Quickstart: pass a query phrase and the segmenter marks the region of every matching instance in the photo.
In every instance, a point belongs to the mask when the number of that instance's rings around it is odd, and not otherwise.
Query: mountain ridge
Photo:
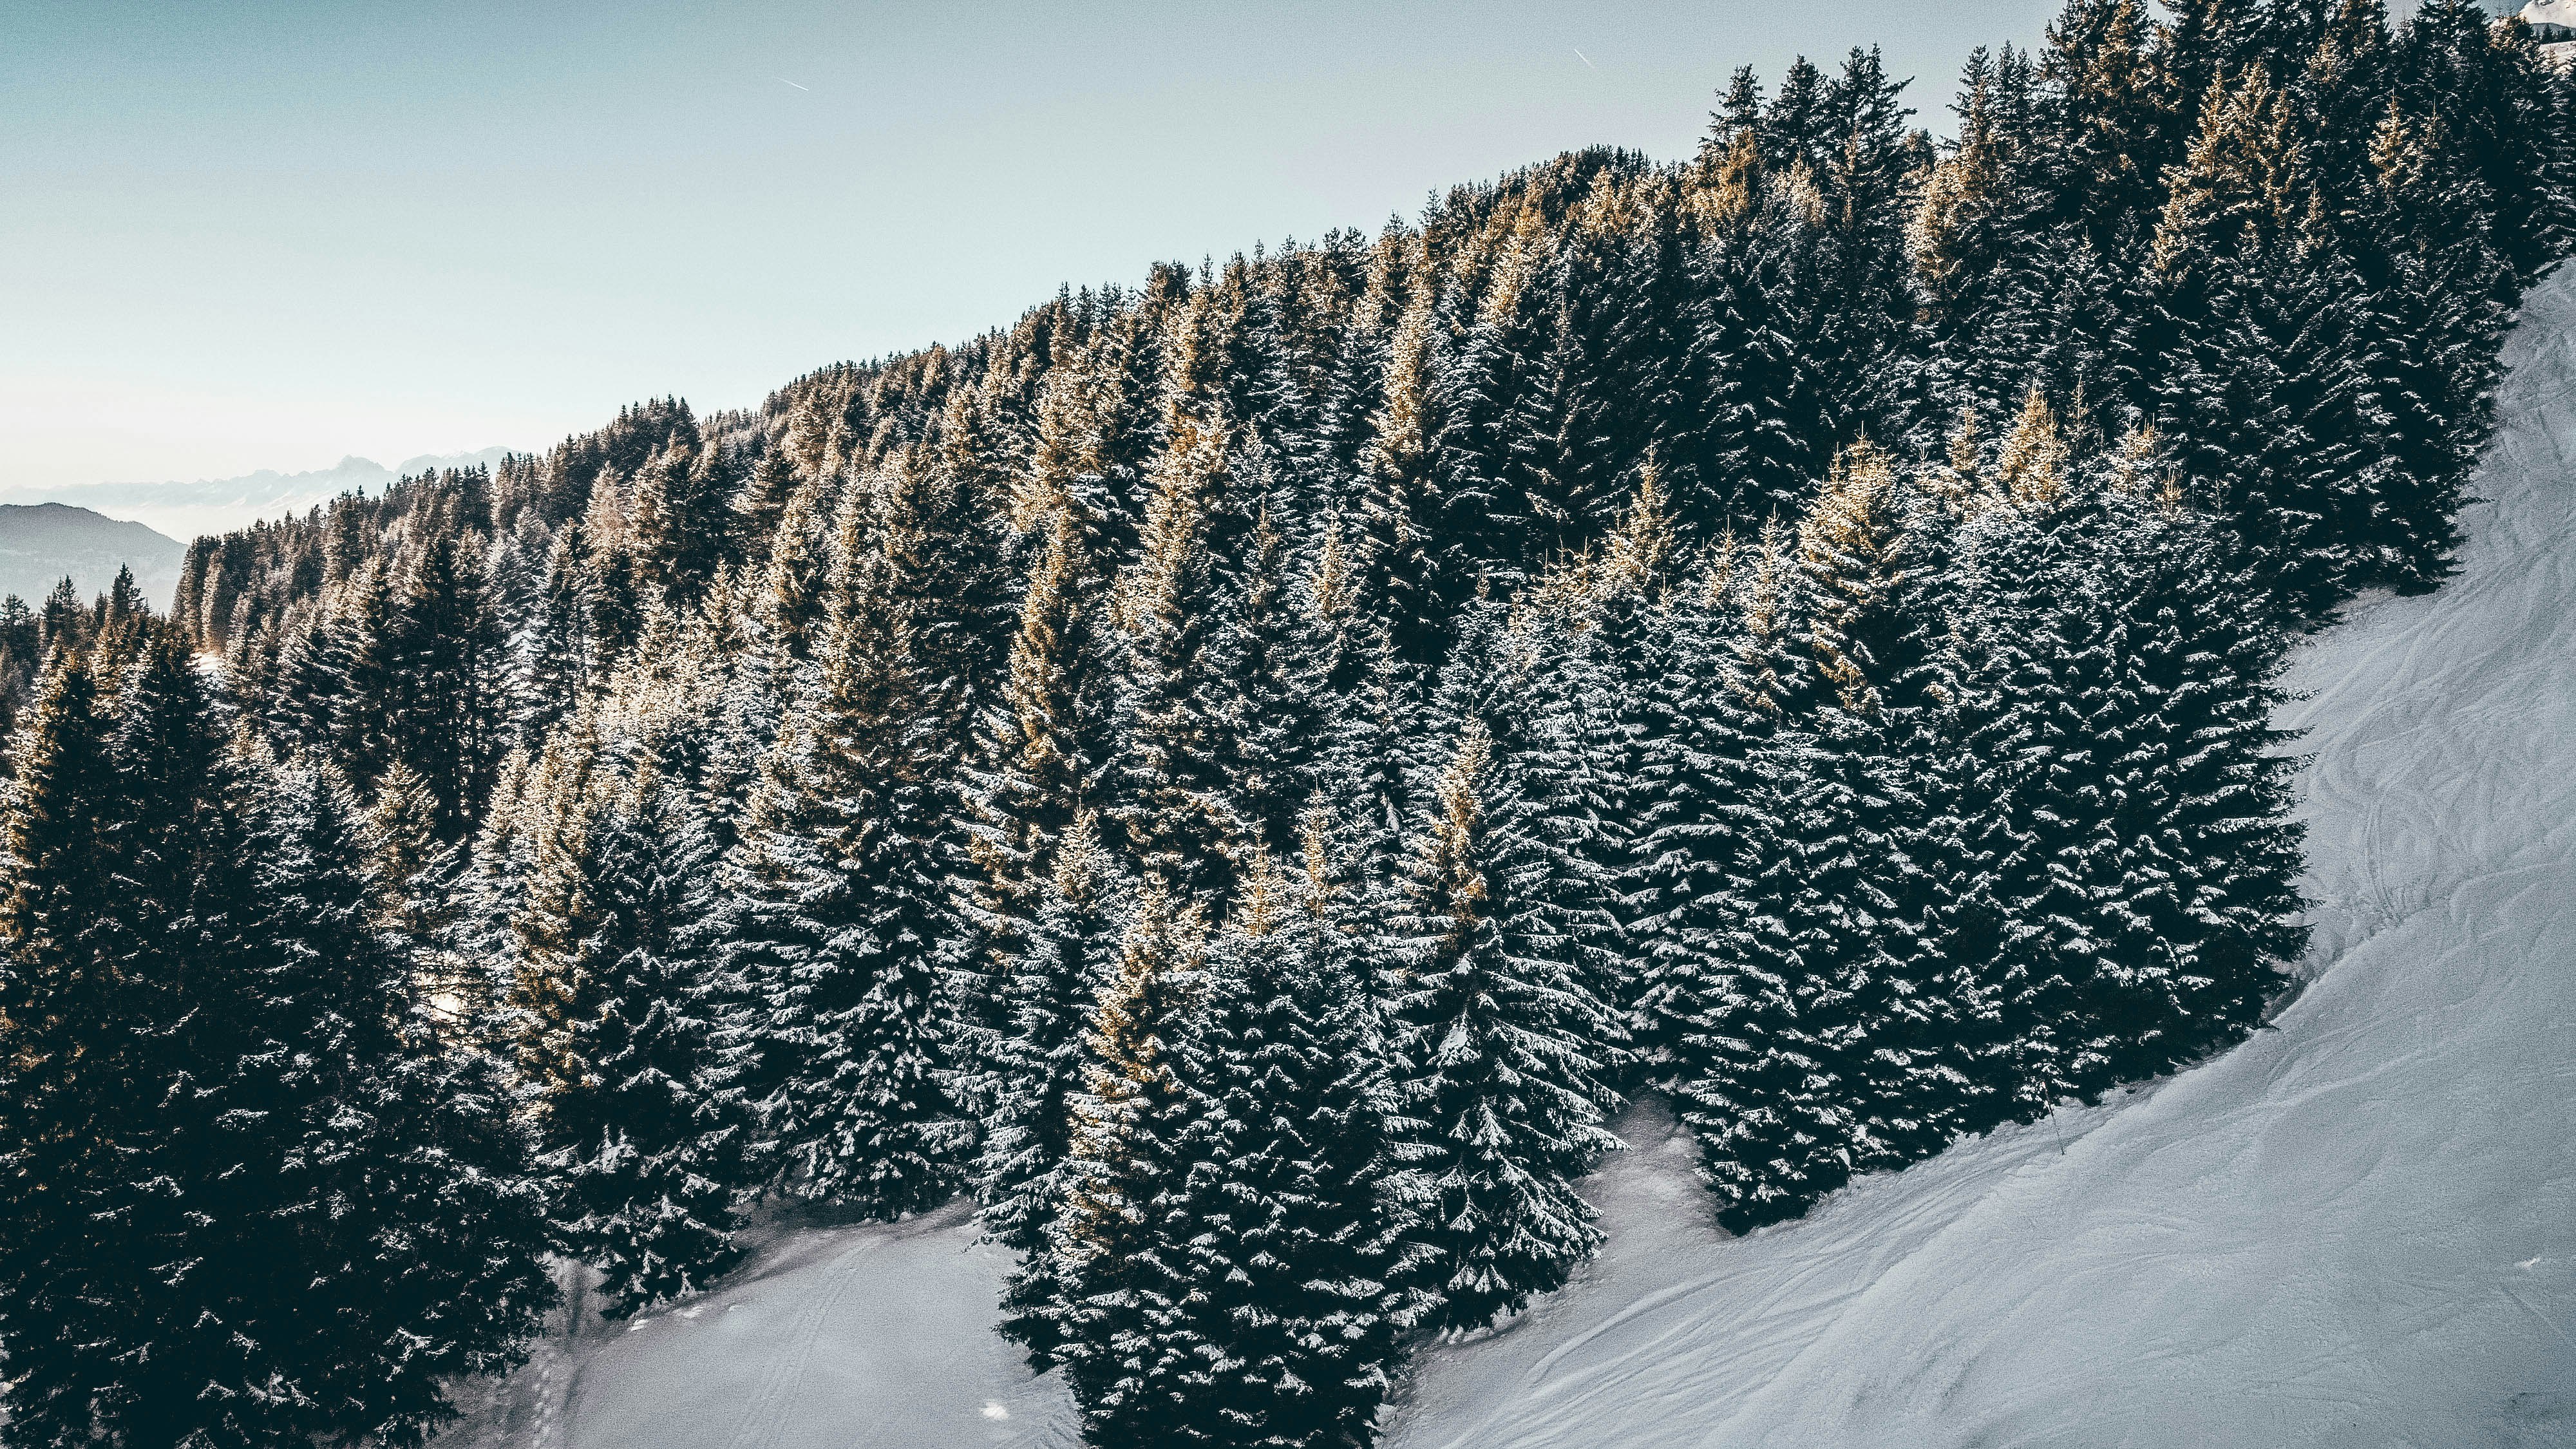
[[[328,468],[289,472],[268,468],[228,478],[149,482],[110,482],[0,491],[0,502],[19,505],[57,502],[143,523],[158,532],[181,541],[303,511],[346,492],[379,492],[401,477],[440,470],[495,465],[514,450],[496,446],[468,452],[416,455],[390,468],[362,455],[348,454]]]
[[[185,556],[185,545],[142,523],[117,519],[77,505],[51,501],[33,504],[0,503],[0,593],[13,594],[31,606],[40,606],[53,587],[68,574],[85,602],[109,586],[119,566],[131,568],[137,585],[154,607],[166,607],[174,595]]]

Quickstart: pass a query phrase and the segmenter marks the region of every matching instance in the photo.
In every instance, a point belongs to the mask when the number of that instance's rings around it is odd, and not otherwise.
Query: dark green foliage
[[[1149,880],[1138,891],[1114,975],[1103,985],[1087,1040],[1090,1061],[1082,1093],[1072,1102],[1072,1160],[1048,1247],[1061,1288],[1048,1310],[1053,1353],[1082,1406],[1085,1436],[1097,1443],[1166,1443],[1194,1417],[1184,1385],[1200,1341],[1189,1325],[1197,1284],[1192,1239],[1200,1229],[1190,1183],[1198,1134],[1212,1113],[1211,1008],[1206,923],[1196,907],[1176,909],[1164,889]]]
[[[708,927],[715,900],[715,850],[704,823],[676,785],[646,777],[590,817],[564,867],[579,877],[555,888],[582,901],[585,931],[561,969],[580,982],[566,1046],[580,1073],[541,1099],[549,1170],[559,1189],[555,1217],[563,1242],[602,1270],[607,1317],[620,1317],[703,1286],[741,1256],[732,1235],[758,1160],[752,1120],[739,1079],[739,1056],[722,1024],[729,1007]]]
[[[513,1368],[556,1292],[545,1262],[544,1202],[506,1080],[491,1058],[454,1046],[425,1007],[404,938],[383,928],[385,884],[366,867],[367,831],[342,786],[325,771],[290,771],[269,787],[258,872],[258,937],[272,1038],[253,1071],[277,1074],[262,1086],[278,1098],[270,1124],[285,1133],[273,1220],[229,1257],[260,1276],[274,1336],[297,1356],[316,1432],[410,1443],[452,1416],[447,1395],[455,1378]]]
[[[858,507],[844,508],[830,633],[813,668],[802,680],[748,807],[730,878],[724,950],[749,999],[753,1085],[780,1150],[780,1171],[797,1192],[842,1199],[889,1219],[934,1206],[956,1191],[972,1144],[972,1128],[957,1115],[948,1044],[960,1035],[941,974],[964,950],[951,884],[963,863],[944,741],[914,644],[914,612],[901,581],[918,563],[919,538],[892,531],[871,537]]]
[[[1407,987],[1396,1003],[1404,1032],[1403,1111],[1417,1122],[1422,1197],[1411,1231],[1424,1253],[1420,1279],[1439,1301],[1427,1321],[1439,1328],[1477,1329],[1561,1284],[1599,1239],[1571,1183],[1617,1142],[1598,1126],[1613,1096],[1606,1084],[1611,1018],[1591,988],[1605,890],[1599,866],[1554,828],[1565,779],[1548,758],[1566,745],[1561,721],[1526,715],[1530,681],[1516,645],[1487,624],[1469,635],[1471,653],[1443,691],[1454,746],[1427,798],[1429,809],[1418,825],[1400,928]]]
[[[227,755],[206,690],[168,630],[153,627],[104,706],[82,661],[58,653],[23,746],[8,824],[12,866],[0,932],[8,945],[5,1235],[11,1443],[263,1444],[295,1440],[414,1442],[449,1417],[448,1380],[516,1363],[519,1344],[551,1299],[538,1198],[525,1178],[526,1148],[488,1061],[451,1050],[420,1011],[408,952],[390,932],[360,823],[327,771],[266,776]]]
[[[1212,1111],[1196,1126],[1191,1154],[1219,1167],[1191,1183],[1190,1276],[1209,1290],[1190,1304],[1189,1332],[1208,1347],[1181,1381],[1189,1411],[1178,1442],[1216,1445],[1359,1446],[1372,1443],[1399,1336],[1423,1304],[1408,1288],[1402,1187],[1392,1181],[1402,1152],[1387,1027],[1362,984],[1323,876],[1325,841],[1316,837],[1302,878],[1255,878],[1238,919],[1212,950],[1212,1008],[1222,1016],[1208,1060]]]
[[[1067,1200],[1076,1127],[1072,1104],[1090,1086],[1092,1014],[1100,994],[1113,979],[1128,921],[1128,887],[1085,817],[1056,848],[1054,871],[1012,975],[998,987],[990,1068],[996,1087],[974,1181],[986,1230],[995,1240],[1024,1255],[1004,1294],[1004,1334],[1028,1347],[1034,1364],[1045,1366],[1059,1342],[1060,1258],[1052,1249],[1052,1229]]]

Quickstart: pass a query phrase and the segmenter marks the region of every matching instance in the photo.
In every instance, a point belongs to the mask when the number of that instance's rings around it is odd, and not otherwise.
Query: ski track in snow
[[[791,1393],[805,1370],[832,1309],[848,1291],[869,1245],[864,1239],[839,1254],[828,1270],[822,1290],[812,1294],[788,1335],[792,1347],[772,1358],[751,1400],[751,1405],[727,1449],[774,1449],[782,1436]]]
[[[2457,575],[2435,596],[2364,601],[2294,659],[2285,723],[2307,730],[2301,785],[2316,932],[2303,991],[2248,1043],[2192,1071],[1846,1188],[1803,1221],[1732,1239],[1710,1224],[1685,1135],[1651,1102],[1619,1124],[1630,1145],[1588,1184],[1609,1241],[1573,1284],[1499,1332],[1421,1353],[1390,1417],[1391,1449],[1672,1449],[1738,1445],[2077,1446],[2538,1446],[2576,1443],[2576,801],[2576,265],[2528,298]],[[582,1333],[488,1396],[440,1448],[535,1449],[527,1399],[560,1397],[548,1449],[765,1449],[1075,1443],[1070,1402],[1055,1378],[1034,1380],[990,1329],[1005,1261],[959,1205],[909,1224],[767,1233],[749,1265],[718,1290],[636,1323]]]

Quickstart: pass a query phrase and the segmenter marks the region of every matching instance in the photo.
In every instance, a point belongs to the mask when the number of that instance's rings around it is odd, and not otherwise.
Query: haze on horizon
[[[1825,60],[1876,42],[1926,125],[1945,127],[1955,73],[1972,46],[2036,41],[2058,0],[1849,0],[1829,6],[1762,0],[1661,1],[1564,13],[1534,4],[1408,6],[1401,16],[1338,0],[1262,9],[1133,4],[992,6],[605,4],[140,3],[120,6],[21,0],[0,58],[0,182],[13,202],[0,217],[0,490],[326,469],[337,460],[544,446],[642,396],[680,393],[702,408],[745,405],[813,366],[961,339],[1013,318],[1064,283],[1135,282],[1156,259],[1193,259],[1416,213],[1430,192],[1598,142],[1674,157],[1696,145],[1717,87],[1748,61],[1772,81],[1799,52]]]

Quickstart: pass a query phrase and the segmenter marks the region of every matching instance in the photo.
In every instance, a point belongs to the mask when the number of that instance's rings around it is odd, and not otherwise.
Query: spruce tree
[[[1851,994],[1860,974],[1874,967],[1875,923],[1889,905],[1869,889],[1852,831],[1863,803],[1855,781],[1844,776],[1816,706],[1824,681],[1805,639],[1813,603],[1777,534],[1770,536],[1742,598],[1743,619],[1732,644],[1735,683],[1763,719],[1743,766],[1748,782],[1744,853],[1731,907],[1714,920],[1720,1006],[1705,1029],[1686,1021],[1675,1045],[1684,1119],[1700,1135],[1704,1173],[1717,1197],[1719,1221],[1739,1231],[1797,1213],[1848,1178],[1874,1149],[1862,1117],[1861,1081],[1854,1071],[1865,1055]]]
[[[738,468],[721,443],[677,434],[639,470],[634,481],[637,550],[634,559],[648,586],[669,594],[678,607],[693,607],[713,581],[730,548],[735,495],[740,485]]]
[[[1690,579],[1653,615],[1639,682],[1641,733],[1631,772],[1631,863],[1619,878],[1631,960],[1630,1028],[1651,1075],[1661,1079],[1686,1068],[1689,1040],[1719,1030],[1731,969],[1732,934],[1744,901],[1755,818],[1750,756],[1769,728],[1770,711],[1735,670],[1737,548],[1730,537],[1720,537]]]
[[[1403,1113],[1416,1121],[1424,1201],[1413,1232],[1425,1258],[1421,1281],[1439,1298],[1425,1325],[1439,1329],[1478,1329],[1560,1285],[1600,1241],[1590,1211],[1571,1184],[1618,1141],[1599,1126],[1608,1093],[1598,1044],[1608,1024],[1606,1011],[1588,989],[1549,886],[1559,864],[1507,759],[1498,759],[1485,724],[1471,720],[1460,729],[1410,866],[1410,988],[1399,1004],[1407,1030]]]
[[[555,1213],[566,1243],[604,1272],[605,1316],[619,1317],[704,1286],[742,1256],[734,1235],[756,1154],[750,1117],[723,1022],[728,1005],[709,936],[715,853],[705,826],[677,786],[647,774],[589,824],[581,864],[599,923],[574,968],[594,979],[587,993],[597,1001],[571,1028],[586,1075],[544,1099],[546,1131],[562,1199]]]
[[[531,1171],[531,1147],[496,1064],[476,1049],[453,1043],[427,1008],[404,938],[382,926],[390,884],[368,866],[369,828],[342,783],[327,770],[292,768],[262,785],[255,951],[268,1012],[269,1045],[250,1065],[279,1143],[272,1211],[236,1260],[258,1283],[271,1341],[293,1355],[302,1431],[331,1439],[416,1442],[455,1416],[450,1394],[458,1378],[513,1369],[557,1294],[547,1266],[543,1193]]]
[[[994,1240],[1023,1255],[1004,1292],[1002,1333],[1027,1347],[1035,1366],[1050,1364],[1061,1333],[1062,1284],[1052,1228],[1067,1204],[1076,1128],[1074,1099],[1088,1088],[1092,1061],[1088,1039],[1095,1004],[1116,970],[1128,917],[1129,888],[1085,815],[1078,817],[1054,851],[1052,877],[1011,974],[998,991],[999,1022],[988,1068],[996,1086],[975,1177],[985,1230]]]
[[[462,840],[479,818],[499,760],[504,712],[504,641],[489,590],[481,535],[467,533],[450,504],[419,520],[428,534],[410,558],[391,597],[386,663],[394,708],[386,727],[390,735],[389,763],[397,759],[426,780],[437,809],[438,836],[444,841]]]
[[[1111,610],[1121,637],[1114,722],[1116,746],[1107,815],[1134,866],[1176,892],[1202,899],[1222,900],[1229,889],[1246,830],[1225,787],[1223,725],[1217,700],[1214,662],[1209,657],[1219,585],[1212,577],[1208,537],[1212,507],[1225,483],[1227,434],[1185,423],[1174,434],[1172,451],[1156,464],[1136,563],[1119,578]]]
[[[1341,600],[1315,597],[1313,572],[1298,578],[1303,559],[1266,505],[1243,541],[1246,559],[1211,647],[1211,670],[1225,707],[1219,715],[1218,749],[1225,789],[1245,850],[1282,856],[1296,848],[1301,820],[1314,801],[1335,664],[1331,622],[1321,612],[1344,606]]]
[[[966,811],[971,813],[966,848],[976,871],[965,908],[981,945],[982,990],[967,1020],[982,1032],[1006,1029],[995,996],[1020,969],[1051,874],[1058,842],[1097,790],[1086,715],[1095,714],[1106,682],[1100,669],[1098,601],[1086,599],[1074,525],[1060,510],[1048,517],[1046,537],[1031,563],[998,703],[987,714],[980,748],[963,768]]]
[[[119,681],[108,734],[70,657],[60,659],[21,766],[9,911],[13,1191],[40,1188],[13,1213],[4,1258],[11,1281],[12,1431],[34,1442],[265,1443],[290,1438],[411,1440],[450,1417],[449,1378],[508,1365],[552,1295],[522,1141],[486,1064],[452,1052],[421,1015],[400,939],[380,927],[385,902],[367,863],[366,830],[342,797],[300,775],[248,785],[226,755],[203,685],[168,631],[160,629]],[[75,901],[60,890],[89,870],[96,888]]]
[[[1181,1154],[1195,1164],[1155,1223],[1155,1252],[1178,1256],[1193,1290],[1155,1330],[1165,1375],[1147,1387],[1172,1399],[1175,1423],[1167,1442],[1212,1445],[1366,1445],[1372,1443],[1399,1341],[1419,1296],[1394,1282],[1405,1267],[1393,1116],[1396,1093],[1372,996],[1359,989],[1330,899],[1324,840],[1316,835],[1302,877],[1283,879],[1264,864],[1250,879],[1233,921],[1210,946],[1205,1024],[1188,1059],[1202,1081],[1203,1109],[1186,1127]]]
[[[440,839],[440,809],[426,779],[398,761],[379,782],[369,821],[373,863],[387,893],[387,923],[406,939],[427,1008],[454,1032],[471,1033],[485,1028],[495,984],[482,962],[462,947],[460,898],[466,862],[462,843]]]
[[[1054,1308],[1055,1355],[1080,1406],[1085,1439],[1096,1445],[1168,1443],[1190,1416],[1181,1384],[1203,1342],[1192,1330],[1187,1312],[1199,1293],[1186,1235],[1186,1189],[1209,1115],[1200,1031],[1207,1002],[1207,926],[1196,905],[1176,907],[1159,883],[1141,883],[1114,975],[1101,993],[1088,1039],[1091,1062],[1085,1089],[1074,1101],[1075,1133],[1065,1203],[1052,1230],[1052,1250],[1063,1287]]]
[[[0,928],[8,947],[5,1011],[7,1091],[0,1091],[0,1150],[7,1153],[0,1227],[0,1318],[11,1374],[6,1401],[12,1439],[31,1444],[86,1442],[100,1426],[152,1430],[136,1413],[147,1391],[194,1400],[185,1359],[165,1355],[151,1383],[130,1380],[124,1360],[150,1333],[162,1263],[152,1240],[166,1217],[130,1200],[135,1185],[151,1177],[156,1141],[149,1107],[156,1050],[148,988],[126,971],[91,917],[116,895],[115,774],[96,684],[70,647],[55,647],[13,755],[17,778],[8,809],[8,893],[0,899]]]
[[[541,749],[544,735],[576,709],[591,680],[592,665],[584,545],[580,518],[569,519],[550,545],[535,619],[518,646],[519,653],[513,677],[512,725],[521,748]]]
[[[907,547],[870,537],[858,509],[844,507],[829,634],[765,763],[729,873],[728,970],[740,973],[753,1010],[754,1079],[788,1186],[890,1218],[933,1207],[953,1192],[973,1139],[970,1125],[956,1114],[949,1055],[958,1034],[942,974],[963,951],[963,930],[952,908],[949,802],[933,767],[942,745],[913,648],[912,613],[899,575],[916,564]]]

